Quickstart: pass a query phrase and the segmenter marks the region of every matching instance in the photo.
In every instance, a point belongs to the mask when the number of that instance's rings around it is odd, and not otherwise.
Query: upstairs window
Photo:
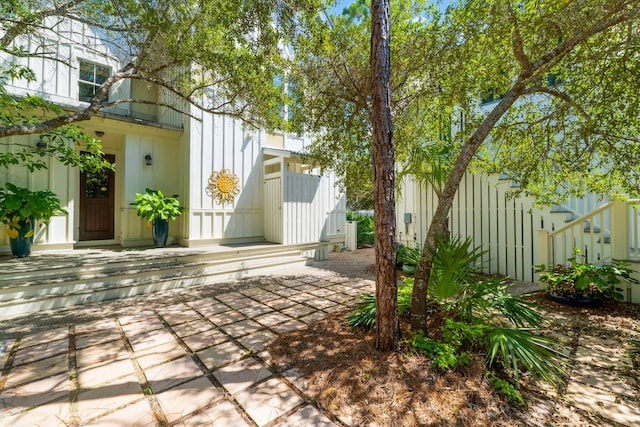
[[[105,66],[96,64],[86,61],[80,60],[79,85],[79,101],[90,102],[99,88],[103,85],[111,74],[111,68]],[[107,98],[102,102],[108,102]]]

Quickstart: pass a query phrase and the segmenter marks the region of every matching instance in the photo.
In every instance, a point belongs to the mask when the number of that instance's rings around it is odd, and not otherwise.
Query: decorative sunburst
[[[232,173],[227,169],[222,169],[219,171],[214,171],[209,178],[206,193],[212,197],[217,203],[222,204],[227,203],[231,204],[234,202],[235,198],[240,192],[239,178],[236,174]]]

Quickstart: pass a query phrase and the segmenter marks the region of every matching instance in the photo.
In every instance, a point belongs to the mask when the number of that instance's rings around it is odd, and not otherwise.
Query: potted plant
[[[33,241],[35,221],[39,220],[48,225],[51,218],[56,215],[67,214],[56,194],[49,190],[33,191],[7,183],[4,189],[0,189],[0,222],[6,224],[11,249],[13,256],[21,258],[30,255]]]
[[[136,193],[136,200],[129,205],[134,206],[137,215],[145,219],[152,230],[152,235],[155,247],[162,247],[166,245],[168,234],[168,221],[176,218],[181,214],[183,209],[179,204],[177,199],[178,195],[166,196],[159,190],[154,190],[147,188],[143,194]]]
[[[576,259],[581,253],[576,250],[576,256],[568,259],[570,264],[566,265],[561,264],[548,268],[544,265],[537,265],[535,271],[540,274],[540,281],[546,285],[546,291],[549,298],[555,301],[576,306],[595,306],[600,304],[604,298],[623,299],[622,290],[619,286],[623,278],[630,282],[638,282],[630,276],[631,271],[624,262],[617,261],[607,264],[595,264],[587,262],[580,262]]]
[[[421,250],[420,245],[416,245],[416,247],[409,247],[403,246],[398,249],[397,256],[397,261],[402,264],[402,271],[409,275],[414,275],[418,264],[421,257]]]

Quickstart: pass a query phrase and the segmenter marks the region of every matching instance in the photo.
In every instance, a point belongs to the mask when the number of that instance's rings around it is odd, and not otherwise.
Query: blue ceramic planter
[[[162,247],[166,246],[168,235],[168,220],[154,220],[152,226],[152,235],[155,248],[156,247]]]
[[[30,237],[23,237],[28,233],[33,230],[34,225],[34,221],[30,220],[29,222],[24,221],[19,223],[21,228],[19,230],[19,235],[15,238],[10,238],[10,246],[13,257],[21,258],[29,256],[31,253],[33,242],[33,233],[31,233]]]

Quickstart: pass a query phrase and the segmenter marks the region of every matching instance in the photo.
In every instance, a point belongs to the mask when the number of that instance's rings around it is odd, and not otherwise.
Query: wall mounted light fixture
[[[153,160],[151,154],[146,154],[144,157],[145,164],[148,166],[151,166],[153,164]]]
[[[97,137],[101,137],[104,136],[105,132],[103,131],[96,130],[95,133],[95,134]]]

